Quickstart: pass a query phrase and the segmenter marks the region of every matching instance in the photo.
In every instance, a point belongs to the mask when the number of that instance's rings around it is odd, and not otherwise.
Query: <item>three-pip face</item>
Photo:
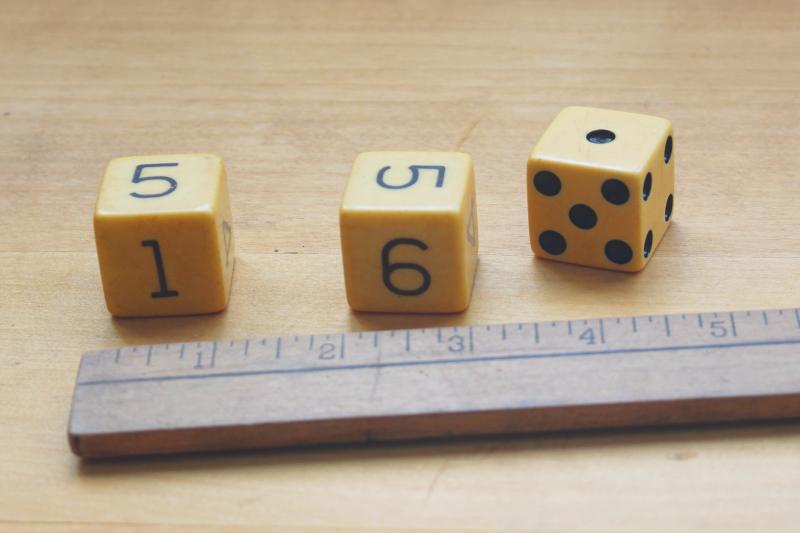
[[[561,261],[614,270],[637,271],[645,267],[663,236],[672,218],[675,186],[675,166],[672,125],[668,120],[656,117],[594,108],[568,107],[561,111],[542,136],[529,157],[527,168],[528,211],[531,246],[536,255]]]

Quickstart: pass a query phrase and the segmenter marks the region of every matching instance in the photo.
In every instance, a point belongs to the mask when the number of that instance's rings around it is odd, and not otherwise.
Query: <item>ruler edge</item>
[[[498,327],[514,325],[532,326],[538,324],[610,320],[635,319],[653,317],[681,317],[685,315],[699,316],[703,315],[724,314],[728,315],[740,313],[789,311],[795,314],[800,329],[800,307],[785,307],[773,308],[743,309],[708,311],[692,311],[681,313],[661,313],[637,315],[626,315],[587,317],[553,320],[547,319],[523,322],[506,322],[435,326],[442,329],[454,328],[487,327]],[[399,331],[420,331],[436,328],[415,327],[411,328],[381,329],[368,329],[349,331],[337,331],[329,333],[294,333],[262,337],[254,337],[232,338],[197,340],[169,343],[117,345],[108,347],[89,350],[82,353],[78,369],[78,378],[84,361],[88,356],[106,354],[111,351],[132,348],[155,348],[172,344],[209,343],[241,342],[259,339],[274,339],[292,337],[307,337],[323,335],[339,336],[344,335],[352,335],[360,333],[389,333]],[[417,313],[413,316],[422,316],[426,314]]]
[[[352,417],[191,427],[106,433],[68,434],[69,445],[74,454],[84,460],[111,458],[155,456],[249,450],[280,450],[342,445],[362,446],[379,443],[419,441],[442,442],[459,438],[498,437],[506,435],[544,435],[562,432],[578,434],[592,431],[724,425],[800,420],[800,389],[796,392],[749,396],[717,396],[608,403],[588,403],[563,406],[543,406],[429,413],[416,413],[375,417]],[[563,410],[572,411],[584,421],[579,424],[546,424],[541,427],[526,426],[500,430],[496,424],[477,431],[459,428],[433,433],[408,433],[384,436],[372,429],[365,429],[360,438],[350,436],[331,438],[329,433],[323,433],[302,441],[291,439],[281,442],[270,438],[266,434],[299,427],[318,427],[320,423],[332,427],[345,422],[358,421],[367,428],[382,420],[401,421],[413,426],[422,420],[435,427],[451,419],[471,420],[482,415],[492,417],[562,417]],[[171,442],[169,436],[181,437],[207,432],[223,437],[216,445],[184,446],[163,445]],[[147,451],[132,451],[142,439],[156,440],[163,446],[149,447]],[[257,438],[241,445],[232,444],[235,436],[246,432],[255,433]],[[628,413],[631,405],[639,405],[646,419],[635,423]],[[665,406],[681,409],[692,416],[665,415]],[[692,411],[693,406],[708,408],[711,404],[717,415],[709,417],[706,410]],[[618,417],[609,421],[602,416],[616,410]],[[789,404],[790,408],[777,414],[776,405]],[[124,450],[114,446],[114,442],[125,442]]]
[[[527,407],[508,408],[497,410],[457,411],[445,413],[414,413],[384,417],[355,417],[316,419],[296,421],[215,426],[195,426],[171,429],[79,434],[72,430],[78,397],[77,391],[81,384],[80,379],[84,364],[90,356],[97,354],[101,356],[117,349],[164,346],[170,343],[132,345],[91,350],[83,353],[79,363],[71,401],[67,435],[70,448],[75,455],[85,459],[91,458],[194,453],[209,451],[279,448],[285,446],[265,445],[261,444],[247,447],[203,448],[181,451],[163,451],[136,453],[98,455],[82,453],[81,441],[107,438],[112,435],[123,436],[189,432],[207,429],[217,432],[221,429],[271,427],[278,425],[303,425],[324,422],[336,423],[345,421],[360,420],[369,421],[386,418],[398,419],[447,416],[474,416],[491,413],[526,411],[536,412],[545,410],[583,408],[587,409],[617,406],[630,406],[635,402],[620,402],[609,404],[577,404],[565,406]],[[716,311],[705,311],[682,313],[659,313],[648,315],[609,316],[590,318],[543,320],[531,322],[505,322],[489,324],[445,326],[436,326],[443,328],[497,327],[520,324],[528,326],[550,322],[561,323],[573,322],[662,317],[704,316],[710,314],[728,314],[762,312],[779,312],[788,311],[794,314],[800,328],[800,308],[793,307]],[[740,422],[764,420],[788,420],[800,417],[800,407],[795,414],[751,418],[747,417],[728,418],[721,420],[711,419],[683,422],[679,421],[644,425],[633,424],[608,426],[600,425],[581,428],[568,428],[536,430],[516,430],[501,432],[464,433],[457,436],[465,437],[469,436],[538,433],[553,431],[577,431],[597,429],[630,428],[638,427],[727,422]],[[771,394],[754,396],[711,396],[703,398],[679,398],[654,400],[638,403],[655,407],[667,403],[717,400],[730,403],[738,399],[747,400],[751,403],[778,398],[800,399],[800,390],[796,393]],[[329,441],[323,440],[307,443],[286,444],[285,447],[346,443],[370,443],[373,439]],[[377,333],[397,331],[420,331],[434,328],[397,328],[399,329],[363,330],[331,333],[327,335],[349,335],[361,332]],[[189,341],[201,343],[218,342],[243,342],[254,338]],[[377,439],[376,441],[406,440],[430,438],[438,440],[446,437],[409,436],[401,439]],[[285,338],[291,334],[260,338],[271,339]],[[321,333],[312,335],[326,335]]]

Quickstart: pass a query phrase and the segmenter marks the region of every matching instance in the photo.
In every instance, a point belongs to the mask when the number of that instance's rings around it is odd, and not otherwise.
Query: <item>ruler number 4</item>
[[[585,341],[587,345],[592,345],[596,344],[595,337],[594,328],[588,328],[580,334],[579,339]]]

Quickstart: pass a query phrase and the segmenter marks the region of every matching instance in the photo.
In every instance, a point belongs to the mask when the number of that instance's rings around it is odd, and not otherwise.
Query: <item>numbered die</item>
[[[595,108],[570,107],[563,110],[550,125],[534,149],[528,161],[527,186],[531,246],[537,255],[551,259],[614,270],[639,271],[647,265],[672,219],[675,188],[675,163],[672,126],[669,120],[657,117]]]
[[[127,157],[111,160],[100,185],[94,218],[95,237],[105,297],[109,311],[115,316],[159,316],[217,312],[225,308],[229,297],[234,260],[232,226],[226,174],[222,158],[209,154],[175,155]]]
[[[371,152],[360,154],[355,161],[344,193],[340,211],[340,228],[346,290],[349,304],[355,310],[389,312],[456,312],[464,310],[469,304],[477,261],[478,239],[475,196],[475,181],[472,160],[468,154],[449,152]]]

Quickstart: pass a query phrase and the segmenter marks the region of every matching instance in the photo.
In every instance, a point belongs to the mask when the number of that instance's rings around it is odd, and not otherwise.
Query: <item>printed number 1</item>
[[[173,290],[169,290],[168,286],[161,252],[159,242],[155,240],[145,240],[140,244],[144,247],[150,247],[152,248],[159,284],[159,290],[151,293],[151,298],[156,298],[175,297],[179,295],[178,291]]]

